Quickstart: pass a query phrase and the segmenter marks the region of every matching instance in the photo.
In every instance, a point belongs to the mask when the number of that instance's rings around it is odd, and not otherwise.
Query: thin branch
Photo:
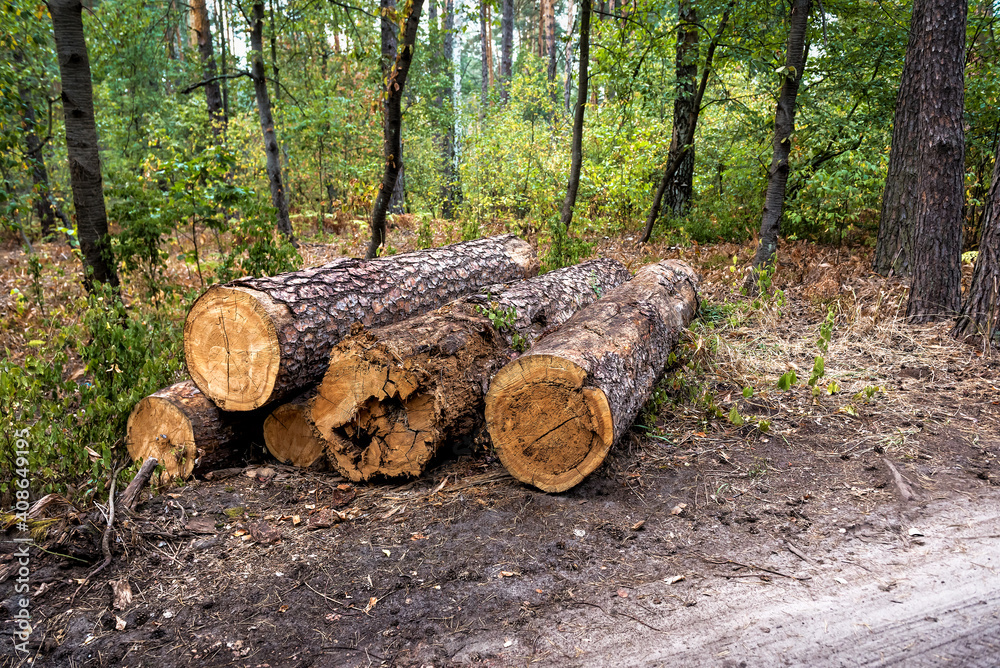
[[[252,79],[250,72],[242,70],[234,73],[218,75],[210,78],[190,85],[179,91],[182,94],[188,94],[196,89],[221,80],[227,80],[239,78],[245,76]]]
[[[328,0],[331,4],[342,8],[347,10],[356,11],[360,12],[372,18],[380,18],[375,15],[360,7],[355,6],[340,2],[337,0]]]

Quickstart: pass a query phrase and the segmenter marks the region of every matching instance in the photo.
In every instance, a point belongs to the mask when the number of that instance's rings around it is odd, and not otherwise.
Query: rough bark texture
[[[382,16],[380,23],[381,55],[381,61],[383,82],[388,82],[392,74],[392,70],[398,50],[398,25],[396,21],[396,8],[397,4],[395,0],[384,0],[380,5]],[[389,200],[387,212],[394,214],[401,214],[405,212],[405,164],[403,160],[403,151],[402,134],[400,129],[397,145],[391,154],[399,163],[399,172],[392,190],[392,195]],[[383,98],[383,114],[388,113],[388,97]]]
[[[500,93],[501,102],[505,103],[509,100],[510,86],[512,74],[514,19],[514,0],[501,0],[502,7],[501,26]]]
[[[546,11],[545,18],[545,29],[546,33],[545,48],[545,56],[547,60],[547,78],[550,83],[555,81],[556,69],[556,46],[555,42],[556,34],[555,11],[554,0],[548,0],[543,5]]]
[[[195,302],[185,322],[184,341],[187,366],[198,387],[222,408],[235,411],[251,410],[292,395],[321,380],[328,365],[330,350],[357,322],[366,327],[384,325],[438,307],[458,297],[499,281],[523,279],[537,273],[538,264],[532,247],[511,234],[372,260],[341,259],[322,266],[267,278],[238,280],[223,286],[213,286]]]
[[[921,67],[920,53],[924,46],[920,39],[927,34],[923,29],[924,0],[915,0],[910,25],[910,31],[900,85],[897,97],[888,170],[883,193],[881,213],[873,266],[874,271],[882,275],[910,276],[911,269],[913,234],[913,224],[915,219],[920,105],[920,97],[917,90]]]
[[[971,284],[959,318],[951,333],[956,337],[962,338],[976,336],[982,337],[984,348],[989,347],[991,340],[1000,334],[1000,145],[998,145],[991,184],[986,205],[986,212],[983,219],[981,237]]]
[[[572,38],[566,40],[565,53],[565,70],[564,93],[564,104],[567,114],[571,112],[572,72],[573,57]],[[575,5],[573,0],[569,0],[569,17],[568,24],[570,27],[570,38],[575,29]]]
[[[270,189],[272,204],[276,210],[278,230],[294,243],[294,236],[289,216],[287,200],[282,175],[279,146],[275,131],[263,57],[263,35],[264,7],[263,0],[259,0],[252,5],[250,39],[251,53],[251,78],[254,84],[259,120],[263,136],[266,159],[266,168]]]
[[[191,5],[192,29],[196,35],[198,50],[201,58],[204,80],[209,81],[205,85],[206,102],[213,133],[219,137],[224,131],[226,123],[221,89],[218,81],[210,81],[217,76],[217,69],[214,55],[212,31],[207,7],[206,0],[192,0]]]
[[[918,196],[914,224],[912,277],[906,314],[911,322],[930,322],[954,317],[961,310],[961,259],[962,212],[964,201],[964,134],[963,129],[965,36],[967,5],[966,0],[926,0],[923,26],[927,35],[921,39],[928,46],[919,54],[923,62],[917,93],[921,100],[917,190]]]
[[[584,126],[584,119],[587,102],[590,32],[590,27],[592,11],[592,4],[590,0],[582,0],[579,46],[579,55],[578,94],[574,116],[572,145],[571,152],[571,166],[567,190],[561,213],[561,224],[568,229],[571,223],[579,186],[579,182],[582,163],[582,138]]]
[[[522,349],[535,341],[543,332],[566,321],[572,314],[630,278],[628,270],[618,261],[601,259],[554,271],[533,279],[492,287],[477,295],[467,296],[430,313],[348,338],[334,348],[327,373],[308,417],[327,444],[329,460],[342,474],[355,481],[381,477],[418,476],[446,442],[457,448],[466,446],[481,429],[483,398],[491,376]]]
[[[561,492],[577,484],[600,465],[612,445],[624,434],[652,392],[682,329],[692,320],[698,308],[697,275],[688,265],[677,261],[665,261],[641,269],[633,279],[582,310],[536,344],[529,352],[506,366],[494,377],[485,401],[485,416],[491,440],[504,466],[515,478],[546,491]]]
[[[481,64],[481,85],[480,118],[482,118],[488,105],[489,96],[490,70],[490,62],[491,58],[488,31],[488,6],[485,0],[480,0],[479,12],[480,22]]]
[[[455,23],[454,0],[446,0],[445,5],[443,49],[446,83],[443,93],[449,113],[449,127],[445,137],[445,150],[444,154],[445,164],[443,173],[442,196],[442,216],[446,219],[450,219],[454,216],[457,187],[456,157],[455,146],[455,127],[457,121],[454,116],[455,103],[454,88],[454,43]]]
[[[392,55],[393,63],[386,79],[386,98],[383,123],[383,151],[384,167],[381,185],[374,202],[370,220],[371,238],[366,254],[367,259],[375,258],[380,247],[386,242],[386,216],[402,167],[401,142],[402,116],[402,96],[414,54],[416,37],[423,0],[413,0],[405,23],[402,47]],[[388,2],[383,0],[382,31],[387,31],[385,13]]]
[[[793,0],[790,19],[790,27],[786,50],[785,72],[779,94],[775,118],[772,161],[770,167],[761,224],[759,245],[753,260],[753,268],[759,269],[772,263],[776,252],[784,203],[785,191],[789,173],[789,159],[796,108],[796,98],[804,70],[806,56],[805,43],[811,0]]]
[[[310,401],[315,394],[315,388],[298,396],[290,401],[275,408],[265,420],[263,426],[263,435],[265,444],[270,453],[281,463],[299,467],[325,468],[324,443],[314,432],[313,426],[307,421],[307,409]]]
[[[83,29],[82,16],[82,3],[78,0],[52,0],[47,4],[52,19],[61,79],[62,97],[70,175],[80,248],[83,254],[85,269],[84,283],[90,289],[94,280],[117,287],[119,283],[109,238],[98,142],[94,112],[90,65]]]
[[[141,400],[128,417],[126,443],[130,456],[136,461],[156,457],[171,477],[189,478],[194,472],[212,470],[237,459],[246,452],[246,446],[253,440],[260,440],[260,430],[264,415],[259,412],[229,413],[222,411],[189,380],[163,389]]]
[[[682,144],[684,138],[692,135],[690,124],[697,116],[693,107],[697,99],[698,83],[697,78],[699,47],[699,29],[697,25],[698,18],[692,0],[679,0],[678,7],[680,22],[678,26],[675,69],[677,84],[673,115],[673,136],[668,162],[680,157],[680,164],[666,189],[664,204],[677,216],[683,215],[687,210],[691,199],[695,156],[694,144]]]

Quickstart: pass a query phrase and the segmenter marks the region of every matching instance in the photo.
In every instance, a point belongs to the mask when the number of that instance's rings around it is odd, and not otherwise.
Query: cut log
[[[312,425],[306,418],[308,402],[315,394],[315,389],[298,396],[291,401],[276,407],[264,421],[263,432],[266,447],[275,458],[282,463],[298,467],[310,467],[325,468],[324,443],[316,434]]]
[[[611,447],[630,426],[662,374],[670,352],[676,344],[680,331],[692,320],[698,308],[697,275],[686,263],[666,261],[642,268],[633,279],[582,310],[526,353],[497,372],[485,400],[485,414],[488,431],[501,462],[515,478],[549,492],[563,491],[575,486],[602,463]]]
[[[518,280],[535,274],[539,265],[532,247],[511,234],[371,260],[344,258],[319,267],[260,279],[245,278],[220,286],[213,286],[194,303],[184,326],[184,343],[187,366],[196,385],[219,407],[229,411],[247,411],[293,395],[320,381],[325,373],[332,346],[349,333],[355,322],[367,327],[383,325],[439,307],[449,301],[499,281]]]
[[[243,445],[258,437],[263,417],[259,412],[243,413],[227,413],[222,411],[189,380],[163,389],[141,400],[135,407],[128,418],[126,443],[130,456],[136,461],[154,457],[163,465],[169,476],[187,479],[197,470],[209,470],[222,466],[245,452]]]
[[[483,397],[493,374],[547,330],[567,320],[575,312],[631,277],[626,267],[617,261],[601,258],[527,280],[494,287],[481,294],[467,296],[430,313],[352,336],[333,348],[328,371],[310,408],[308,417],[327,444],[327,456],[331,464],[352,481],[419,475],[445,442],[464,448],[482,426]]]

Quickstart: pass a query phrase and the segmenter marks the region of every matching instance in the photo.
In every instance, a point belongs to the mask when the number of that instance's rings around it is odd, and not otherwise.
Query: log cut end
[[[547,355],[528,355],[509,364],[495,376],[486,399],[485,417],[492,442],[503,464],[514,477],[547,492],[561,492],[575,486],[603,462],[614,440],[613,418],[607,398],[600,389],[583,386],[587,372],[569,360]]]
[[[350,353],[339,355],[335,353],[326,376],[309,408],[309,418],[321,437],[327,442],[327,455],[336,468],[352,481],[363,481],[378,477],[403,477],[419,475],[434,453],[438,437],[433,427],[434,397],[417,391],[419,384],[414,374],[394,363],[369,359]]]
[[[197,458],[197,450],[193,425],[187,415],[175,404],[161,397],[153,395],[143,399],[137,404],[128,418],[126,444],[130,455],[134,461],[144,461],[149,457],[155,457],[171,477],[188,478],[192,474]]]
[[[272,455],[281,463],[299,467],[310,467],[319,462],[324,456],[324,446],[322,440],[317,437],[312,426],[306,419],[307,404],[292,402],[277,406],[265,420],[263,426],[263,433],[266,446]]]
[[[275,328],[286,309],[262,293],[244,288],[216,286],[210,289],[195,302],[188,315],[184,330],[185,357],[188,369],[198,388],[221,408],[228,411],[249,411],[269,402],[281,364],[280,347]]]

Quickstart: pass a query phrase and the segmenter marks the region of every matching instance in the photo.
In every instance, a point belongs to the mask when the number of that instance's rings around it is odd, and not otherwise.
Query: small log
[[[320,381],[326,370],[331,349],[357,322],[366,327],[383,325],[439,307],[449,301],[499,281],[521,279],[536,274],[538,265],[532,246],[511,234],[371,260],[340,259],[319,267],[258,279],[247,278],[211,288],[194,303],[187,317],[184,330],[185,357],[190,374],[201,391],[225,411],[248,411],[293,395]]]
[[[642,268],[633,279],[582,310],[516,360],[497,372],[486,397],[485,414],[488,431],[501,462],[513,476],[544,491],[557,492],[572,488],[602,463],[612,445],[623,435],[651,394],[681,331],[692,320],[698,308],[697,275],[686,263],[666,261]]]
[[[352,481],[420,475],[444,442],[460,445],[470,440],[482,423],[483,398],[491,376],[518,353],[514,349],[527,347],[548,329],[565,321],[575,312],[631,277],[626,267],[615,260],[601,259],[562,269],[531,279],[490,288],[486,293],[465,297],[430,313],[352,336],[334,347],[327,373],[310,405],[308,417],[327,444],[327,455],[331,464]]]
[[[136,475],[126,488],[119,499],[119,505],[129,510],[133,510],[143,490],[147,484],[154,470],[159,463],[156,457],[151,456],[146,458]]]
[[[308,402],[315,396],[315,389],[297,396],[293,401],[277,406],[264,421],[263,433],[266,446],[272,455],[281,463],[298,467],[325,467],[324,442],[316,434],[312,425],[307,419]]]
[[[126,444],[133,461],[146,460],[150,457],[156,458],[170,476],[187,479],[197,470],[209,470],[217,468],[242,453],[244,448],[236,447],[257,437],[264,416],[259,413],[227,413],[222,411],[189,380],[165,388],[143,399],[137,404],[128,418]]]

